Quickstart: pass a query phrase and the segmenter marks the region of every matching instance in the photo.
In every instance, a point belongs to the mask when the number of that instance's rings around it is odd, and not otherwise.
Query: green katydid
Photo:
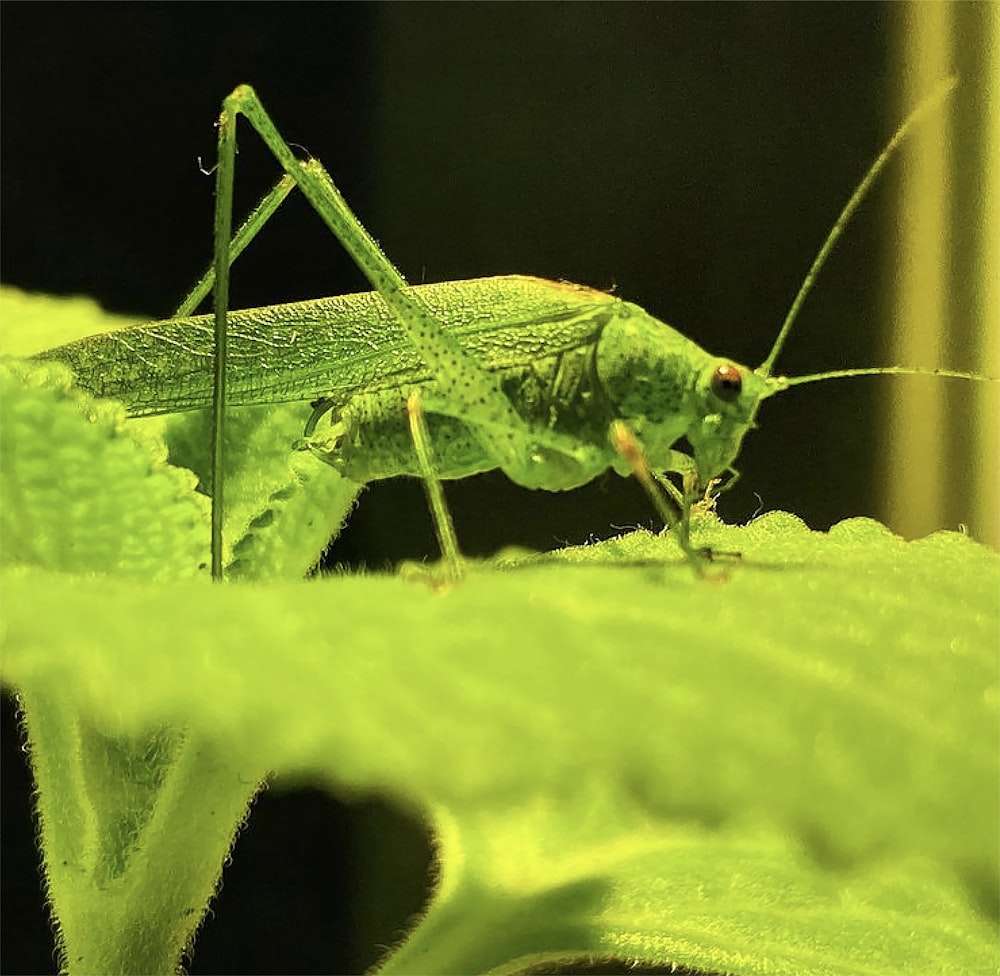
[[[314,408],[299,444],[359,484],[404,474],[423,477],[450,577],[460,575],[460,555],[438,482],[500,467],[518,485],[555,491],[578,487],[608,469],[638,476],[690,562],[700,571],[705,557],[690,544],[690,509],[714,481],[729,472],[763,400],[794,385],[847,376],[923,373],[977,380],[972,373],[904,367],[853,368],[789,378],[773,375],[773,367],[812,283],[854,211],[906,133],[949,95],[957,82],[950,78],[910,113],[852,194],[812,263],[767,357],[755,370],[713,355],[632,303],[587,287],[516,275],[409,287],[349,208],[318,159],[297,160],[249,86],[240,86],[225,100],[219,124],[214,263],[173,318],[90,338],[39,354],[68,364],[91,394],[121,400],[132,417],[213,407],[212,576],[222,578],[222,432],[228,406],[310,400]],[[228,308],[229,266],[295,186],[299,188],[371,283],[375,292],[238,311]],[[231,239],[236,118],[247,117],[286,173]],[[190,314],[212,288],[215,316]],[[686,437],[690,455],[675,447]]]

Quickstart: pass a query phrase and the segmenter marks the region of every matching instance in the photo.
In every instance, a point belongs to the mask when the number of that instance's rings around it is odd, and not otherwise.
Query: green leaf
[[[999,963],[995,927],[972,911],[953,875],[918,856],[878,859],[861,871],[825,872],[788,836],[743,818],[715,829],[689,821],[656,821],[597,782],[573,793],[484,811],[438,811],[434,821],[441,871],[436,894],[422,923],[379,969],[385,976],[407,973],[520,972],[567,961],[625,959],[650,965],[670,963],[704,973],[987,973]]]
[[[0,534],[4,564],[26,564],[73,573],[110,573],[138,579],[160,580],[192,577],[207,565],[208,500],[195,493],[192,474],[166,464],[166,447],[156,434],[127,425],[120,405],[95,400],[73,388],[69,371],[58,365],[9,360],[0,363],[0,395],[5,413],[0,431]]]
[[[224,539],[235,539],[226,573],[232,580],[302,579],[314,566],[331,539],[336,536],[362,488],[307,453],[290,451],[310,412],[307,404],[282,404],[229,410],[223,459],[226,473]],[[210,433],[207,412],[197,411],[167,418],[166,436],[172,462],[195,471],[207,493],[211,490],[209,454]]]
[[[4,677],[21,688],[72,687],[75,704],[103,734],[139,736],[154,726],[186,726],[217,743],[231,761],[286,772],[317,772],[340,789],[386,789],[424,807],[486,814],[544,798],[567,798],[571,816],[581,784],[599,784],[609,797],[623,797],[655,822],[719,827],[735,817],[750,817],[804,844],[817,864],[841,873],[919,855],[930,858],[936,873],[954,871],[982,911],[992,914],[997,872],[997,591],[1000,563],[996,554],[958,535],[942,534],[908,545],[871,522],[848,522],[826,535],[810,532],[789,516],[772,516],[738,530],[703,522],[700,541],[744,553],[721,581],[696,580],[668,541],[641,533],[506,572],[482,571],[442,595],[391,578],[345,578],[299,584],[212,587],[190,582],[154,589],[122,580],[89,580],[28,571],[6,573]],[[939,925],[975,928],[968,908]],[[753,957],[757,936],[748,931],[737,951]],[[134,653],[135,633],[142,627],[143,655]],[[962,900],[945,890],[945,904]]]

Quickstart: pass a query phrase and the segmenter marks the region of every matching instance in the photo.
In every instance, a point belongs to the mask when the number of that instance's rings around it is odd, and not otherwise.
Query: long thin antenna
[[[846,203],[815,257],[791,305],[770,353],[756,372],[766,377],[771,375],[773,367],[797,316],[820,271],[847,224],[890,158],[911,129],[937,108],[952,92],[958,84],[958,77],[952,76],[942,81],[936,88],[913,109],[896,131],[885,147],[871,165],[863,178]]]
[[[946,369],[894,366],[896,367],[870,367],[841,369],[793,377],[781,377],[782,387],[789,387],[827,380],[861,376],[886,375],[897,375],[941,377],[990,382],[998,382],[998,378],[985,376],[969,372]]]

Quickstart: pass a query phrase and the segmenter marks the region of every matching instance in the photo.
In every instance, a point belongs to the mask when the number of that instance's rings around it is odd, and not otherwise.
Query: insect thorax
[[[672,328],[631,303],[622,303],[624,313],[611,320],[603,331],[597,345],[596,360],[600,383],[617,416],[625,421],[642,442],[648,458],[654,468],[662,467],[659,461],[687,432],[700,410],[696,389],[699,375],[714,361],[712,356]]]

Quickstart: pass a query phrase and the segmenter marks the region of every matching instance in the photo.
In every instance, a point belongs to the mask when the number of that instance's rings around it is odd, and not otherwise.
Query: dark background
[[[167,317],[210,258],[213,183],[197,166],[213,159],[220,99],[240,81],[254,84],[286,138],[322,158],[347,198],[409,280],[419,282],[521,272],[616,290],[714,351],[756,366],[764,357],[800,281],[839,208],[899,119],[887,67],[896,6],[870,4],[442,5],[268,4],[6,4],[2,11],[2,281],[32,290],[93,296],[109,309],[142,317]],[[192,973],[359,971],[420,905],[427,854],[419,827],[380,801],[344,806],[305,785],[280,784],[260,798],[224,877],[224,888],[197,944]],[[802,388],[768,404],[739,461],[743,480],[718,506],[726,519],[745,522],[759,508],[792,510],[819,530],[848,515],[877,515],[869,464],[878,393],[864,381]],[[635,484],[611,476],[569,496],[529,493],[486,475],[447,487],[464,551],[483,555],[510,543],[544,548],[614,535],[622,527],[656,523]],[[885,361],[877,330],[890,175],[851,227],[816,288],[779,366],[790,374]],[[365,282],[301,200],[293,198],[239,263],[233,282],[233,305],[250,306],[366,289]],[[27,778],[8,699],[3,738],[2,968],[5,973],[54,972],[35,865]],[[400,481],[371,487],[331,559],[374,566],[436,553],[420,484]],[[245,130],[237,173],[239,198],[249,205],[276,177],[275,166]]]

